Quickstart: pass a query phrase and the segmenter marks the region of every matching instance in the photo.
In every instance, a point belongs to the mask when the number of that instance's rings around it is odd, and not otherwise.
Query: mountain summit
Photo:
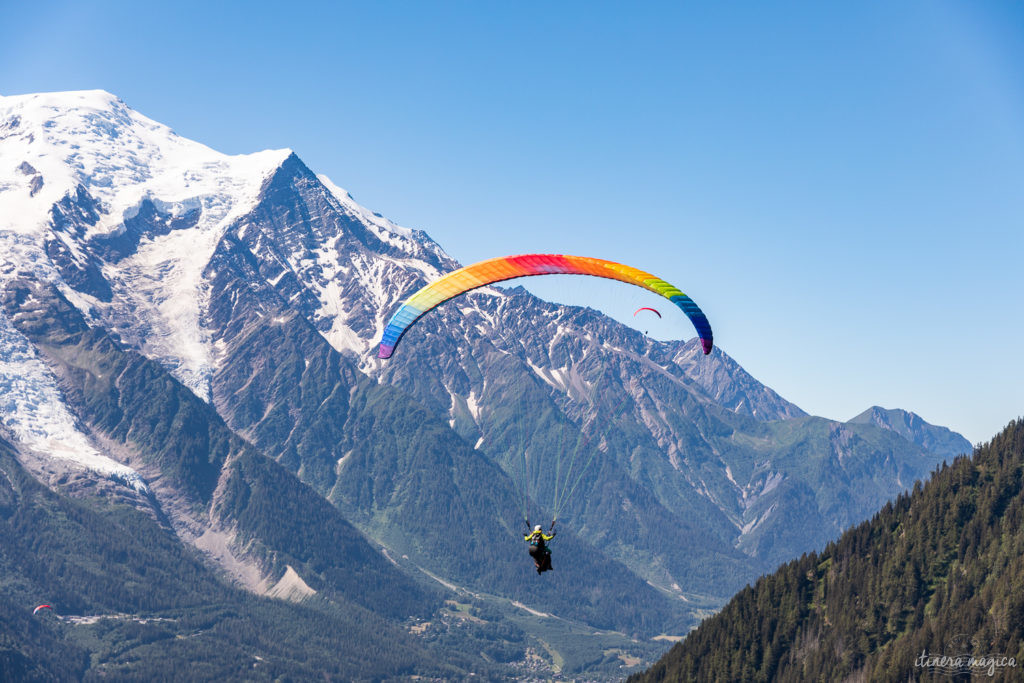
[[[877,406],[873,406],[850,420],[849,423],[862,424],[873,424],[892,431],[932,452],[942,455],[951,460],[959,455],[968,454],[972,451],[972,446],[966,438],[944,427],[932,425],[913,412],[897,409],[888,410]]]

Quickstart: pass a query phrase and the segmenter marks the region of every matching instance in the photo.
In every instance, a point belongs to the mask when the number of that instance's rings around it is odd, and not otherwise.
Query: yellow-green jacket
[[[537,544],[538,540],[542,538],[545,542],[554,539],[554,534],[550,535],[551,536],[545,534],[541,531],[532,531],[527,535],[523,539],[533,544]]]

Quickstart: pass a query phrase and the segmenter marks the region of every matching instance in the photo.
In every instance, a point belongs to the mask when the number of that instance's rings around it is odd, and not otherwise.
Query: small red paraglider
[[[41,610],[46,609],[50,610],[52,613],[53,609],[52,606],[48,604],[41,604],[34,608],[33,615],[38,614]]]
[[[648,311],[656,315],[660,320],[662,317],[661,313],[657,310],[651,307],[642,307],[637,309],[634,313],[634,319],[643,311]],[[648,334],[648,330],[644,329],[644,335]]]

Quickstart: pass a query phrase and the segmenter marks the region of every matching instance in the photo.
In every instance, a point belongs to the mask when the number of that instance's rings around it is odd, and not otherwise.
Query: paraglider
[[[48,604],[41,604],[34,608],[33,615],[37,614],[42,610],[47,609],[52,612],[53,610],[52,606]]]
[[[550,535],[544,534],[541,525],[536,525],[531,532],[528,518],[526,522],[529,533],[523,539],[530,543],[529,555],[533,558],[538,575],[553,569],[551,562],[551,551],[546,543],[554,538],[556,534],[554,527],[554,521],[552,522]]]
[[[683,311],[695,328],[705,355],[710,354],[713,347],[713,334],[706,316],[692,299],[673,285],[649,273],[623,264],[596,258],[555,254],[527,254],[489,259],[453,271],[424,286],[405,300],[393,314],[383,332],[378,351],[379,359],[390,359],[401,339],[422,316],[447,301],[475,289],[503,281],[522,277],[558,274],[584,275],[612,279],[639,287],[664,297]],[[553,516],[549,534],[545,534],[541,526],[530,528],[527,500],[528,477],[526,446],[519,449],[521,457],[521,490],[527,530],[524,540],[528,542],[538,575],[552,569],[550,548],[546,544],[555,537],[554,527],[560,508],[571,498],[598,449],[586,447],[589,439],[584,440],[572,451],[571,458],[563,469],[560,458],[555,469]],[[589,455],[582,458],[581,469],[574,469],[577,454],[586,451]],[[650,307],[641,307],[634,315],[647,310],[662,318],[660,311]],[[613,414],[607,422],[608,429],[616,422]],[[624,398],[619,408],[626,407]]]
[[[653,308],[649,307],[642,307],[637,309],[634,313],[634,318],[642,311],[650,311],[654,313],[659,319],[662,318],[660,312]]]
[[[402,337],[419,318],[442,303],[471,290],[498,282],[521,277],[556,274],[573,274],[594,276],[617,280],[643,288],[660,295],[672,302],[686,314],[696,329],[705,354],[709,354],[713,346],[712,330],[705,315],[693,300],[671,284],[649,273],[618,263],[595,258],[553,254],[529,254],[490,259],[453,271],[424,287],[409,297],[393,315],[385,329],[379,346],[378,357],[382,359],[390,358]]]
[[[634,319],[643,311],[648,311],[654,314],[660,319],[662,318],[661,313],[655,309],[650,307],[642,307],[637,309],[634,313]],[[644,335],[648,334],[648,329],[644,329]]]

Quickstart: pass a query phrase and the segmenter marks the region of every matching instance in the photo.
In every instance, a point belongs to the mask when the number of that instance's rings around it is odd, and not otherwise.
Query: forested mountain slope
[[[748,680],[802,681],[807,680],[948,680],[951,673],[969,671],[984,680],[990,671],[1017,680],[1024,665],[1024,420],[1018,420],[972,454],[940,468],[927,483],[902,496],[819,553],[808,553],[738,593],[718,614],[706,620],[646,673],[629,678],[633,681]],[[935,658],[963,656],[960,669],[947,667]]]
[[[396,623],[337,594],[312,597],[300,605],[264,597],[228,585],[193,548],[180,542],[173,531],[145,511],[117,497],[67,496],[51,492],[20,466],[9,443],[0,437],[0,680],[81,680],[86,677],[143,680],[306,679],[327,675],[348,679],[375,679],[414,671],[445,677],[466,674],[465,663],[473,657],[441,657]],[[50,603],[55,607],[33,616],[34,605]],[[474,660],[472,670],[487,673],[486,664]]]

